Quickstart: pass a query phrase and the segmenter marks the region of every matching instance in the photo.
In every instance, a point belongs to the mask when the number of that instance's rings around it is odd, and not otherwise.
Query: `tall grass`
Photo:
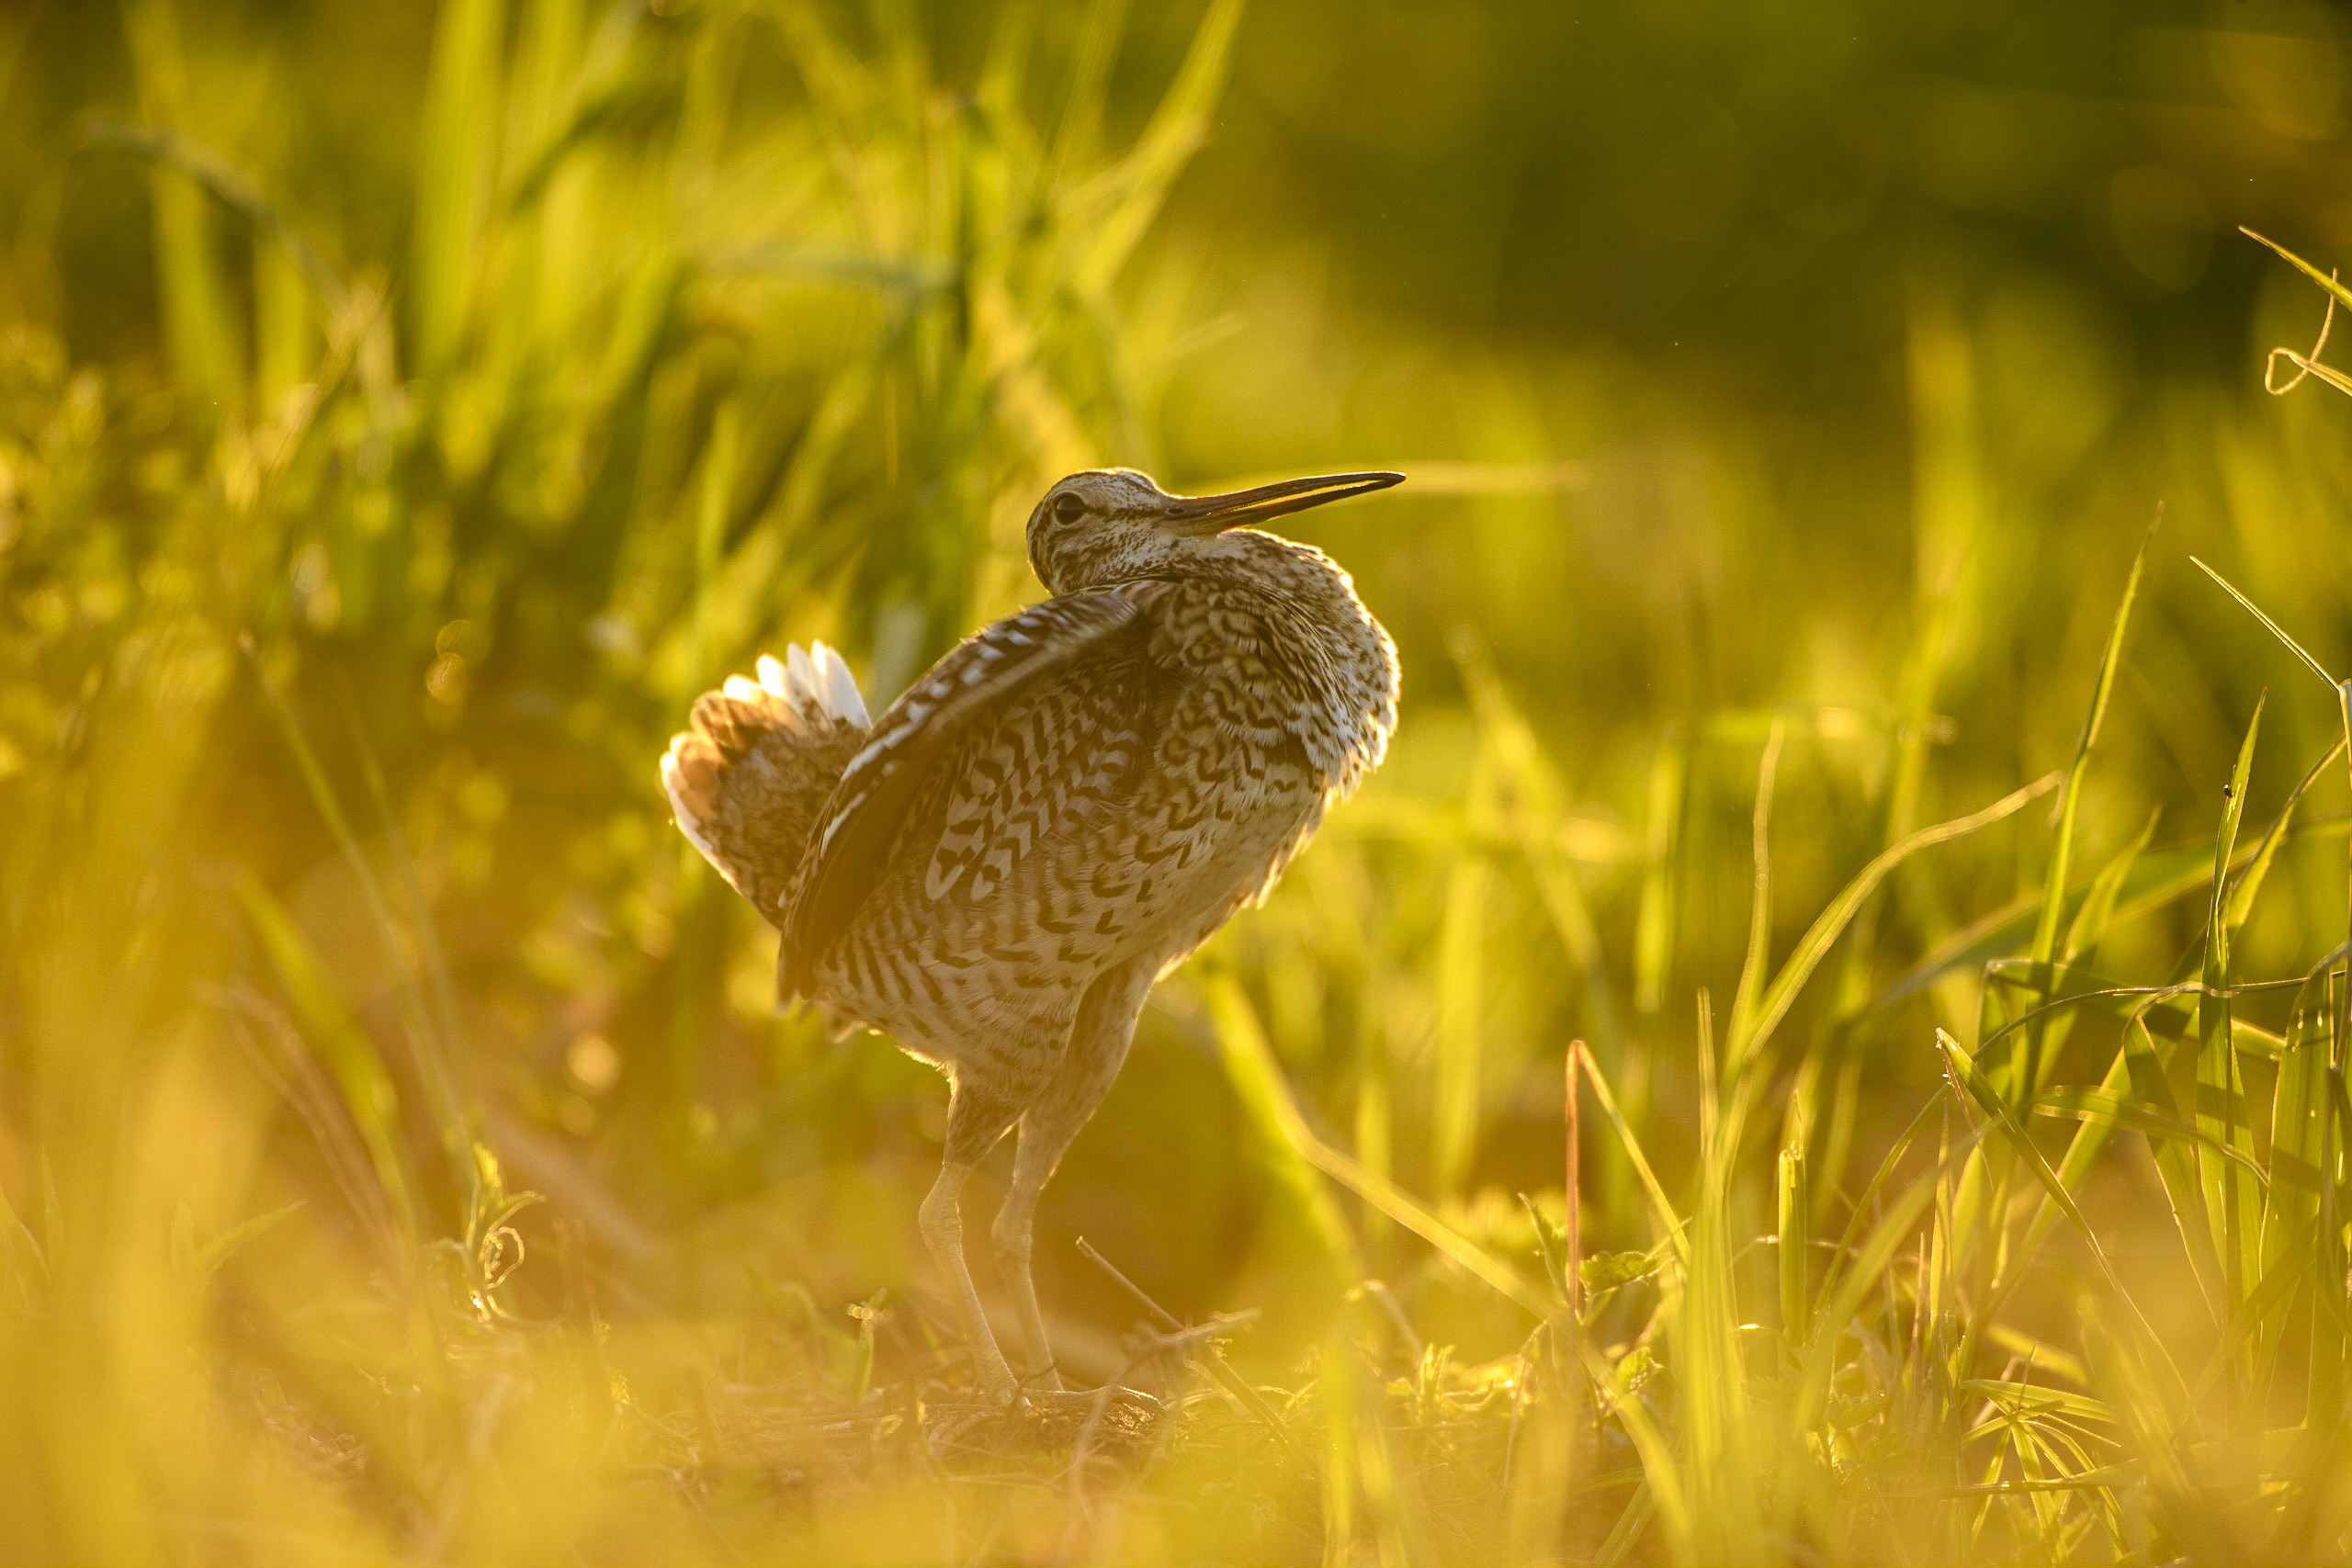
[[[1170,412],[1186,376],[1226,378],[1239,414],[1297,375],[1283,321],[1223,330],[1214,273],[1162,212],[1216,116],[1241,6],[1212,0],[1143,93],[1115,5],[1001,7],[965,48],[908,8],[452,1],[436,11],[395,238],[288,150],[324,113],[292,47],[254,63],[219,17],[127,0],[127,82],[46,144],[18,217],[0,392],[0,1551],[12,1559],[1586,1562],[2331,1561],[2347,1557],[2345,877],[2340,408],[2188,390],[2114,446],[2166,480],[2167,522],[2043,485],[1999,431],[2003,328],[1941,283],[1912,288],[1903,355],[1912,439],[1908,586],[1859,561],[1807,577],[1749,425],[1719,435],[1705,498],[1668,485],[1696,447],[1616,446],[1546,393],[1599,370],[1396,349],[1420,372],[1343,429],[1418,479],[1329,542],[1403,636],[1409,689],[1396,757],[1257,912],[1160,990],[1125,1082],[1048,1199],[1040,1262],[1066,1366],[1162,1395],[1051,1429],[970,1411],[967,1371],[912,1242],[944,1097],[896,1053],[770,1014],[771,936],[668,829],[650,763],[695,691],[788,637],[838,640],[883,699],[967,627],[1031,596],[1019,525],[1050,478],[1107,459],[1207,480],[1263,461],[1249,433]],[[139,215],[153,276],[119,354],[68,349],[79,206]],[[1570,535],[1610,472],[1648,484],[1646,555]],[[1329,376],[1387,351],[1378,326],[1333,314]],[[2067,548],[2031,574],[2031,529],[2063,522]],[[1609,637],[1673,689],[1643,698]]]

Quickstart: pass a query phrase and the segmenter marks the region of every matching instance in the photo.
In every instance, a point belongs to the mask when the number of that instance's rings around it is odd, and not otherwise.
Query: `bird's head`
[[[1211,496],[1183,497],[1164,492],[1148,475],[1125,468],[1079,471],[1053,484],[1030,515],[1026,542],[1032,567],[1051,593],[1061,594],[1176,566],[1221,533],[1399,483],[1402,473],[1370,471],[1301,478]]]

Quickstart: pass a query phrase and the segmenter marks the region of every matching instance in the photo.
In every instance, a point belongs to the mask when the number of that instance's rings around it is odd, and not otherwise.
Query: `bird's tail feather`
[[[660,768],[680,829],[718,870],[772,922],[781,924],[781,906],[819,813],[852,757],[865,745],[871,720],[843,660],[821,642],[790,647],[785,662],[762,655],[756,682],[739,675],[695,700],[688,729],[674,736]]]

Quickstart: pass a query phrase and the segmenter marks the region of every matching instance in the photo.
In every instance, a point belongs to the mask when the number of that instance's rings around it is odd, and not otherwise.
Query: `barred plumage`
[[[1272,885],[1332,804],[1380,762],[1395,717],[1397,671],[1391,643],[1328,557],[1246,525],[1398,482],[1394,473],[1329,475],[1207,498],[1174,498],[1132,469],[1076,473],[1051,489],[1029,519],[1030,560],[1053,596],[967,638],[870,724],[838,657],[822,648],[700,698],[662,768],[683,831],[780,931],[779,988],[876,1027],[948,1074],[952,1086],[944,1173],[922,1209],[924,1234],[955,1293],[984,1388],[1001,1399],[1015,1391],[964,1266],[956,1197],[968,1172],[1006,1131],[1020,1126],[1013,1182],[993,1233],[1038,1378],[1057,1387],[1029,1274],[1030,1230],[1038,1191],[1116,1075],[1149,986]]]

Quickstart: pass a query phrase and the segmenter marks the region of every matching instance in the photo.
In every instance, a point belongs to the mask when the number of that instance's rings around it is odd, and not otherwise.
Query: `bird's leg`
[[[974,1095],[960,1078],[951,1091],[942,1172],[920,1208],[920,1224],[927,1246],[947,1283],[972,1353],[983,1393],[992,1401],[1011,1403],[1018,1388],[987,1321],[963,1253],[959,1195],[972,1170],[1006,1131],[1016,1113],[997,1102]]]
[[[1045,1389],[1061,1388],[1033,1283],[1031,1263],[1034,1216],[1041,1192],[1071,1142],[1095,1111],[1124,1063],[1142,1003],[1154,976],[1153,967],[1139,961],[1103,973],[1089,989],[1079,1010],[1066,1058],[1042,1095],[1022,1115],[1012,1186],[994,1223],[992,1235],[999,1263],[1027,1342],[1028,1369]]]
[[[1040,1190],[1069,1139],[1062,1137],[1047,1151],[1033,1110],[1023,1122],[1012,1187],[993,1225],[992,1235],[1001,1275],[1011,1294],[1026,1341],[1027,1363],[1024,1371],[1038,1387],[1057,1391],[1063,1387],[1044,1325],[1031,1272],[1034,1214]]]

